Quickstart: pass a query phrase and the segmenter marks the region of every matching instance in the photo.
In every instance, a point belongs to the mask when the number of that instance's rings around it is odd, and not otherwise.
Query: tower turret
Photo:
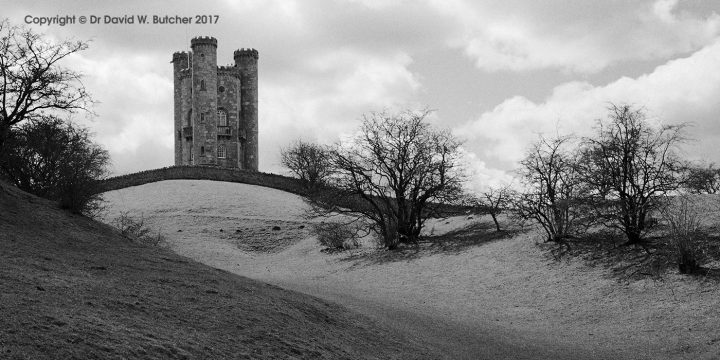
[[[217,40],[212,37],[196,37],[191,40],[192,58],[191,64],[192,68],[191,76],[192,88],[193,140],[194,163],[199,165],[216,164],[215,150],[217,146],[217,126],[216,122],[217,100]]]
[[[174,119],[175,127],[174,142],[175,164],[182,164],[182,145],[183,137],[182,133],[183,123],[183,94],[182,79],[180,75],[181,70],[188,68],[189,55],[185,52],[177,52],[173,54],[171,63],[173,63],[174,77]]]
[[[234,56],[235,63],[239,70],[241,75],[241,117],[245,138],[240,139],[244,157],[244,168],[256,171],[258,170],[258,73],[257,63],[259,58],[258,50],[253,49],[247,49],[243,48],[235,51]]]

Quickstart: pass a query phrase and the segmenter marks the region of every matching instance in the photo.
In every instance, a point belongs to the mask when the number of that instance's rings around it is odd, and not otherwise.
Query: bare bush
[[[707,213],[707,209],[687,195],[680,195],[673,198],[669,198],[666,204],[661,210],[663,218],[668,225],[667,234],[673,246],[679,272],[685,274],[692,274],[699,273],[701,269],[699,262],[697,241],[698,237],[704,236],[703,225]]]
[[[328,248],[337,250],[355,248],[359,247],[358,232],[359,229],[351,224],[346,224],[338,222],[322,222],[313,225],[312,231],[317,237],[320,244]]]
[[[165,244],[165,237],[159,232],[153,234],[151,229],[146,226],[144,216],[137,218],[130,216],[128,212],[121,212],[120,216],[114,219],[111,223],[112,226],[119,230],[121,235],[129,239],[134,242],[149,246],[161,246]]]

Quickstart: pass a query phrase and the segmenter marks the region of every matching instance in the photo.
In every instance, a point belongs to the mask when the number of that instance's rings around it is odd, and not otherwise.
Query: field
[[[357,359],[432,359],[441,356],[424,345],[399,335],[371,320],[327,301],[286,290],[204,265],[161,248],[141,246],[128,240],[106,225],[56,209],[57,205],[22,192],[0,181],[0,359],[276,359],[280,358]]]
[[[532,233],[520,232],[498,237],[489,218],[470,218],[466,216],[433,220],[425,231],[437,241],[398,252],[376,250],[368,239],[361,249],[327,255],[307,228],[316,220],[306,218],[302,198],[284,192],[250,185],[178,180],[155,183],[106,193],[108,208],[106,218],[111,219],[124,212],[143,217],[152,228],[166,235],[168,247],[177,253],[214,267],[335,302],[374,319],[382,325],[442,351],[451,358],[541,358],[716,359],[720,353],[720,314],[717,310],[720,300],[720,285],[670,272],[661,277],[619,280],[605,267],[591,267],[577,257],[556,261],[543,246],[538,246]]]

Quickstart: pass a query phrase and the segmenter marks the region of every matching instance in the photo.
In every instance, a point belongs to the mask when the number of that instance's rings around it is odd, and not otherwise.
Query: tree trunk
[[[382,224],[383,229],[382,232],[383,239],[385,244],[389,250],[393,250],[397,248],[400,242],[398,228],[398,224],[394,222],[394,219],[387,219],[384,224]]]
[[[1,159],[4,153],[4,149],[5,143],[9,135],[9,127],[0,124],[0,157]]]
[[[641,231],[638,227],[631,224],[632,225],[626,225],[625,228],[624,232],[627,238],[627,244],[630,245],[640,244],[642,241]]]
[[[502,231],[498,221],[497,219],[497,215],[493,212],[490,213],[490,214],[493,220],[496,227],[496,231],[499,232],[501,232]]]
[[[701,273],[701,268],[694,259],[681,259],[678,263],[678,269],[681,274],[696,274]]]

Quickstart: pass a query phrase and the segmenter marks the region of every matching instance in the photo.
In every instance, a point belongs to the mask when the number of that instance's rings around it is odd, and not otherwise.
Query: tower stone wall
[[[177,52],[173,54],[174,80],[174,111],[175,147],[175,164],[182,164],[183,148],[183,138],[182,133],[184,120],[183,117],[183,80],[180,74],[181,70],[188,68],[188,54],[185,52]]]
[[[258,78],[257,62],[259,55],[256,49],[241,49],[234,52],[234,58],[237,69],[240,69],[242,89],[241,94],[241,107],[240,116],[244,125],[245,136],[244,140],[241,140],[243,150],[244,160],[248,165],[257,169],[258,165]]]
[[[222,167],[246,169],[254,171],[258,171],[258,106],[257,69],[258,51],[253,49],[242,49],[234,52],[235,65],[217,67],[217,39],[210,37],[196,37],[191,40],[191,53],[177,52],[173,54],[174,84],[175,165],[213,165]]]

